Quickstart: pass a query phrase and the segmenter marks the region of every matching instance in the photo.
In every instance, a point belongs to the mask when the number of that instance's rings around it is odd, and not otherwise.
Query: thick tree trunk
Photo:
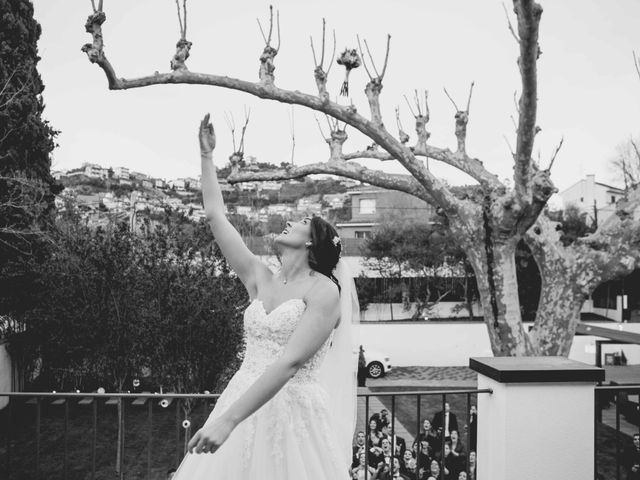
[[[530,356],[536,353],[527,333],[523,327],[521,316],[516,275],[516,268],[515,251],[517,242],[511,241],[504,243],[494,243],[490,237],[483,242],[469,247],[465,250],[475,273],[483,310],[485,322],[487,326],[492,349],[494,356]]]

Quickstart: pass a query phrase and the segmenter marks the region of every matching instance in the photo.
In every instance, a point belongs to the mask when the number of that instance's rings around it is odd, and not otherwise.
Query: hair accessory
[[[341,240],[340,237],[336,236],[334,236],[332,240],[335,247],[336,246],[340,243]]]
[[[308,241],[304,244],[308,247],[312,246],[312,242],[310,241]]]

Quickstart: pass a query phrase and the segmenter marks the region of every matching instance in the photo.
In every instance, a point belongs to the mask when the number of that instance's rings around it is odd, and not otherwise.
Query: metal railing
[[[396,400],[404,397],[415,398],[416,404],[415,426],[416,430],[415,439],[411,444],[417,443],[416,463],[422,452],[422,446],[419,437],[422,427],[422,413],[427,414],[421,411],[424,398],[440,396],[440,411],[444,412],[447,401],[447,397],[464,396],[466,400],[466,425],[470,427],[469,422],[471,407],[471,398],[483,393],[492,394],[492,389],[457,389],[455,390],[439,390],[375,392],[365,394],[359,393],[358,397],[365,399],[364,418],[367,424],[365,428],[366,450],[369,451],[369,441],[370,397],[391,397],[390,405],[391,416],[390,420],[392,445],[391,446],[391,462],[396,454],[395,434],[396,414]],[[445,446],[447,439],[443,432],[439,435],[440,441],[440,451],[434,455],[439,458],[440,475],[437,479],[444,478],[445,460]],[[470,478],[470,463],[468,459],[471,443],[471,428],[466,428],[465,443],[468,450],[463,469],[467,472],[467,478]],[[369,474],[369,455],[365,453],[365,461],[364,476],[365,480],[372,478]],[[475,474],[477,463],[476,459],[473,479],[477,478]],[[415,472],[416,476],[421,465],[418,465]],[[431,419],[432,410],[427,419]],[[379,466],[373,465],[374,470]],[[430,476],[425,474],[424,478]],[[453,478],[458,478],[457,474]]]
[[[220,394],[34,392],[0,392],[0,400],[8,398],[8,404],[0,413],[0,478],[7,480],[21,478],[39,479],[98,478],[104,476],[104,470],[120,479],[131,478],[160,478],[172,467],[177,467],[185,453],[193,426],[203,424]],[[434,399],[440,397],[437,405],[443,409],[448,398],[463,397],[466,401],[467,424],[472,398],[492,390],[480,390],[436,390],[384,391],[358,394],[359,398],[364,399],[364,410],[358,411],[359,421],[369,422],[372,397],[376,397],[390,412],[391,439],[395,439],[398,406],[402,410],[403,420],[407,421],[407,401],[416,400],[415,439],[421,431],[425,400],[435,407]],[[442,434],[440,449],[440,464],[443,465],[445,438]],[[471,430],[466,429],[466,447],[470,446]],[[407,439],[407,448],[412,448],[413,439]],[[365,479],[372,478],[365,466]],[[418,441],[418,455],[423,452]],[[367,467],[370,455],[365,455]],[[397,446],[392,445],[394,455]]]
[[[640,385],[610,385],[595,387],[594,444],[594,470],[596,479],[617,480],[636,477],[628,476],[630,470],[634,465],[638,465],[636,475],[640,475],[640,450],[633,443],[633,435],[640,435]]]

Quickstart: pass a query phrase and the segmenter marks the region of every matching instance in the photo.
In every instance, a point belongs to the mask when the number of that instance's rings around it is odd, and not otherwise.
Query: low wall
[[[389,355],[392,366],[468,366],[469,358],[492,356],[487,329],[483,322],[454,321],[450,322],[381,322],[363,323],[360,327],[361,342],[365,347]],[[569,358],[595,366],[595,341],[601,337],[587,336],[575,336]],[[604,353],[624,351],[629,364],[640,364],[640,345],[609,345],[603,344],[602,349],[604,359]],[[585,322],[607,328],[621,328],[626,331],[640,333],[640,323],[615,324],[604,322]]]
[[[394,303],[390,304],[380,303],[371,303],[361,313],[361,317],[362,321],[378,321],[399,320],[412,319],[416,307],[412,306],[409,310],[405,310],[403,303]],[[465,305],[460,302],[440,302],[423,315],[427,317],[438,318],[468,318],[468,312]],[[473,305],[473,315],[477,317],[482,316],[481,306],[478,302]]]
[[[5,341],[0,343],[0,391],[6,391],[4,392],[12,391],[12,367],[11,360],[7,348],[8,343]],[[8,397],[0,397],[0,410],[6,406],[8,402]]]

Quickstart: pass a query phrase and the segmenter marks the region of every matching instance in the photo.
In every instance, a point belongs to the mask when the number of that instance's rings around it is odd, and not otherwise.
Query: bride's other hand
[[[216,145],[216,138],[214,128],[210,121],[210,115],[211,114],[207,113],[204,118],[201,122],[199,132],[199,139],[201,154],[207,155],[212,153]]]
[[[227,439],[235,427],[234,422],[223,416],[217,418],[207,425],[198,430],[191,439],[188,444],[188,449],[190,453],[214,453]]]

